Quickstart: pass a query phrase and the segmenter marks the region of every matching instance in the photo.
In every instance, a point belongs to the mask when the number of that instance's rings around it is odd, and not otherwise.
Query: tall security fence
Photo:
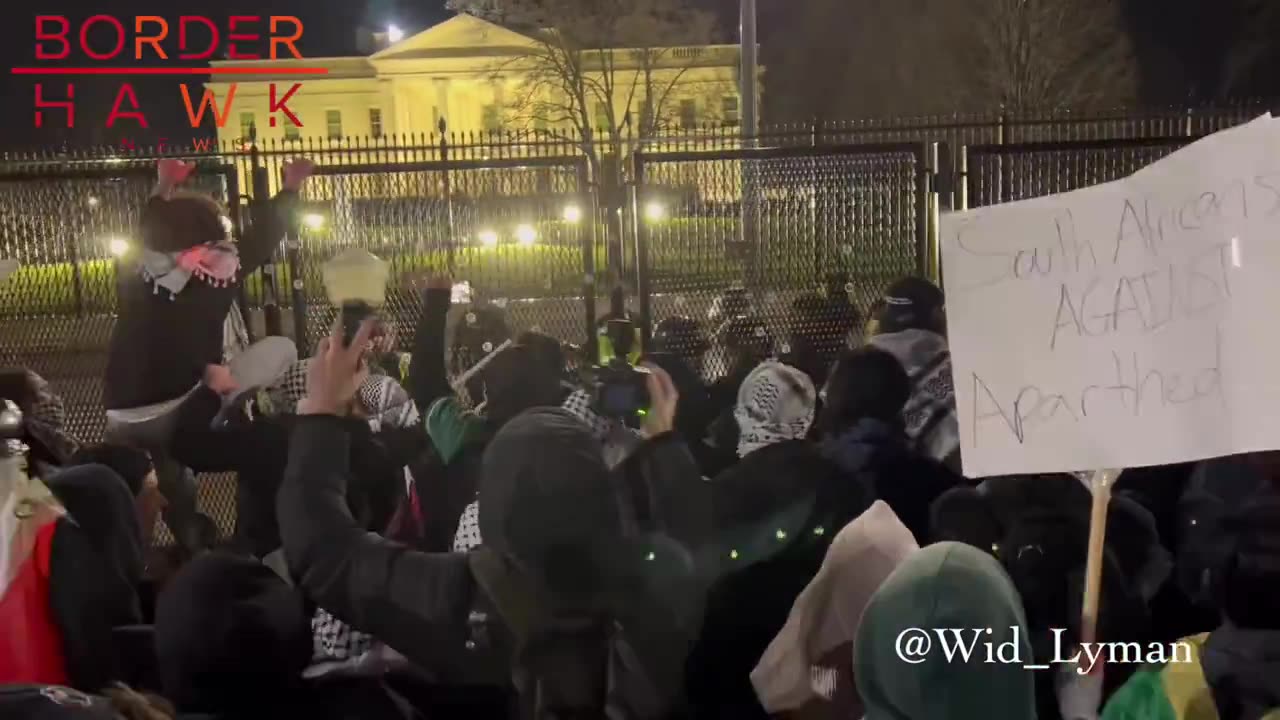
[[[925,143],[762,148],[704,152],[638,152],[633,159],[634,254],[640,317],[653,322],[676,314],[696,319],[711,318],[716,301],[728,287],[742,287],[753,311],[783,353],[805,303],[821,303],[829,291],[843,294],[854,307],[865,310],[884,286],[900,276],[926,273],[932,177]],[[844,334],[849,328],[804,327],[806,335]]]
[[[960,194],[958,207],[974,207],[1020,200],[1068,191],[1120,179],[1164,157],[1195,140],[1187,137],[1157,137],[1121,141],[1050,142],[967,146],[962,148],[958,174]]]
[[[406,339],[418,312],[417,277],[441,270],[473,284],[474,301],[502,309],[513,331],[536,329],[592,348],[609,292],[623,286],[645,332],[672,315],[686,316],[712,337],[726,316],[749,311],[763,323],[767,343],[784,354],[796,336],[838,341],[870,313],[884,285],[902,274],[937,275],[937,213],[1047,194],[1123,177],[1201,135],[1250,119],[1257,109],[1172,112],[1134,116],[1025,118],[1001,116],[819,124],[772,128],[745,142],[732,128],[671,130],[649,139],[626,138],[626,158],[608,157],[554,133],[447,135],[232,145],[193,152],[119,149],[0,157],[0,257],[17,258],[23,266],[0,290],[0,364],[29,367],[47,378],[67,402],[70,430],[90,443],[100,438],[103,422],[100,381],[117,306],[116,284],[140,241],[138,221],[151,192],[156,159],[176,156],[199,163],[194,188],[226,202],[235,234],[248,231],[257,208],[278,189],[281,167],[290,157],[308,157],[318,164],[287,239],[272,262],[241,282],[241,305],[253,334],[288,334],[306,353],[333,317],[321,280],[320,266],[345,247],[364,247],[390,262],[389,313]],[[202,485],[202,505],[226,532],[234,522],[234,485],[225,478]],[[850,309],[837,317],[813,310],[834,304]],[[713,353],[707,364],[712,373],[721,367]]]
[[[413,278],[429,273],[447,273],[470,284],[473,302],[502,307],[514,327],[539,330],[576,344],[585,343],[594,320],[595,262],[604,253],[597,243],[596,211],[586,161],[580,157],[535,157],[522,159],[445,160],[411,163],[320,166],[306,191],[306,210],[288,244],[298,251],[289,268],[299,273],[291,285],[295,327],[300,345],[308,347],[330,326],[335,310],[316,299],[324,297],[320,265],[343,247],[361,247],[389,261],[393,278],[386,309],[404,338],[413,330],[420,305]]]

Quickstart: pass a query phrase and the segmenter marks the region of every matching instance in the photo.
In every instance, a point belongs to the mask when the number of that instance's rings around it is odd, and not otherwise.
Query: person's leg
[[[150,451],[156,471],[159,489],[167,503],[161,515],[178,545],[188,550],[198,549],[199,545],[196,535],[195,523],[198,515],[198,491],[194,473],[162,449]]]
[[[194,475],[172,456],[167,444],[171,433],[168,420],[161,420],[145,427],[124,423],[113,422],[109,419],[104,438],[105,442],[140,448],[150,453],[156,473],[159,490],[164,496],[167,504],[161,514],[179,546],[188,550],[196,549],[193,523],[198,513],[197,506],[198,495]]]
[[[288,443],[287,430],[276,420],[264,420],[245,425],[213,430],[210,425],[222,406],[222,397],[203,385],[191,395],[180,410],[171,448],[175,457],[198,472],[235,472],[237,476],[235,543],[238,550],[262,557],[280,545],[275,509],[275,495],[282,479],[287,457]]]

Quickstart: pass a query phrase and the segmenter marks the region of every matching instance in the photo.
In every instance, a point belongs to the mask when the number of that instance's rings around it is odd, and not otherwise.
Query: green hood
[[[452,395],[438,399],[429,407],[425,421],[426,430],[441,460],[446,464],[452,463],[461,453],[466,446],[484,439],[488,432],[486,423],[479,415],[467,410]]]
[[[935,544],[909,556],[875,593],[862,618],[854,652],[856,685],[866,708],[865,720],[1035,720],[1034,671],[1024,670],[1020,664],[1033,662],[1022,604],[1014,586],[996,560],[972,546],[949,542]],[[942,628],[965,628],[966,643],[972,639],[972,629],[991,629],[991,635],[983,633],[967,662],[957,655],[949,662],[935,630]],[[910,664],[898,657],[899,636],[912,627],[928,631],[930,647],[920,664]],[[996,647],[1011,640],[1018,647],[1018,663],[987,663],[987,642]]]

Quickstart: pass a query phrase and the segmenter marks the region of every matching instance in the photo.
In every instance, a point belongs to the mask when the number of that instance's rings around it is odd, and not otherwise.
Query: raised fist
[[[306,159],[293,159],[283,167],[283,183],[284,189],[292,191],[300,191],[306,180],[314,173],[315,163]]]
[[[163,159],[158,164],[158,178],[161,183],[172,186],[176,186],[186,181],[195,170],[195,164],[186,162],[176,159]]]

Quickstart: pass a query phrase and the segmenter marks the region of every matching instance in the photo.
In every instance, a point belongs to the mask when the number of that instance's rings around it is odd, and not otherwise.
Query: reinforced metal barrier
[[[327,330],[334,314],[323,291],[320,266],[343,249],[360,246],[387,260],[392,270],[387,310],[407,343],[421,306],[413,279],[428,272],[446,272],[471,284],[473,301],[502,307],[513,331],[538,330],[570,342],[585,343],[591,335],[596,310],[595,267],[599,248],[594,194],[590,192],[587,161],[582,157],[536,158],[322,166],[306,188],[306,206],[289,238],[289,272],[295,328],[305,328],[298,336],[300,347],[307,348]]]
[[[962,148],[958,172],[960,193],[959,207],[966,208],[1020,200],[1069,191],[1120,179],[1195,141],[1198,137],[1159,137],[1125,140],[978,145]]]
[[[22,265],[0,290],[0,365],[29,368],[40,374],[64,400],[68,430],[84,442],[100,441],[105,422],[101,383],[117,306],[119,256],[137,249],[140,216],[155,184],[155,164],[121,163],[99,161],[36,165],[0,170],[0,257],[17,259]],[[236,236],[242,229],[240,196],[235,169],[229,164],[201,163],[191,188],[228,202]],[[234,486],[224,478],[212,478],[205,482],[201,496],[202,508],[226,530],[234,520]],[[249,304],[242,293],[241,304]]]
[[[200,162],[196,188],[228,202],[237,234],[252,222],[248,208],[275,190],[281,164],[292,154],[320,161],[286,244],[274,262],[242,282],[242,308],[266,320],[249,326],[294,336],[304,353],[327,327],[333,313],[321,285],[320,266],[343,247],[363,247],[391,262],[390,312],[406,342],[419,306],[412,277],[442,269],[473,284],[476,299],[504,309],[511,330],[538,329],[570,342],[594,345],[599,301],[618,282],[629,283],[646,331],[667,316],[690,316],[711,335],[724,315],[739,313],[724,290],[738,285],[782,353],[797,329],[825,340],[861,319],[824,320],[808,310],[842,296],[865,318],[888,282],[907,274],[935,274],[936,212],[941,207],[974,207],[1068,190],[1122,177],[1192,141],[1196,135],[1190,121],[1172,137],[954,146],[936,154],[928,126],[903,126],[895,144],[853,144],[893,129],[849,126],[844,131],[760,138],[770,147],[742,147],[743,143],[654,143],[625,162],[631,194],[624,201],[601,189],[595,165],[570,142],[454,146],[431,138],[408,138],[399,146],[385,139],[371,146],[326,143],[260,149],[237,146],[183,157]],[[157,154],[107,152],[71,157],[0,160],[0,257],[16,258],[23,266],[0,290],[0,363],[30,368],[47,378],[67,403],[69,429],[88,443],[101,439],[101,382],[116,306],[117,255],[137,246],[139,217],[152,189]],[[227,533],[234,524],[234,488],[228,477],[202,482],[201,508]],[[706,364],[710,375],[723,369],[714,352]]]
[[[638,153],[633,159],[634,264],[641,318],[650,325],[672,315],[687,316],[703,325],[706,333],[713,336],[724,315],[744,314],[744,307],[724,312],[722,293],[727,287],[741,286],[750,298],[748,313],[764,321],[776,350],[789,352],[788,339],[798,330],[819,341],[834,333],[839,341],[852,327],[796,327],[795,322],[806,316],[799,307],[843,294],[863,317],[888,282],[905,275],[925,274],[929,243],[929,212],[932,181],[927,143],[890,144],[746,149],[711,152]],[[723,369],[723,359],[713,353],[707,365],[714,372]]]

